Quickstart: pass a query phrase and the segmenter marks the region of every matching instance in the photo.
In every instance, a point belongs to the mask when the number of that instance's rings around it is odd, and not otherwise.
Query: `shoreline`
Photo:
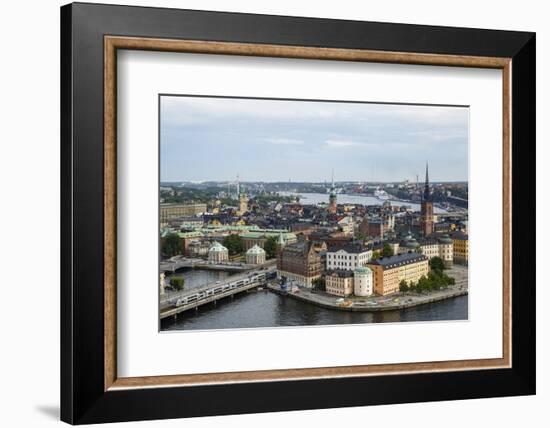
[[[389,296],[386,298],[392,300],[367,306],[362,304],[358,305],[350,299],[343,298],[353,303],[347,306],[337,302],[338,297],[329,297],[326,295],[316,294],[302,290],[298,293],[289,292],[280,289],[280,287],[268,284],[267,289],[277,294],[287,296],[306,303],[325,308],[334,310],[352,312],[377,312],[401,310],[462,296],[468,295],[468,289],[455,289],[439,291],[435,292],[431,295],[420,296],[418,295],[399,295]],[[404,301],[407,299],[414,299],[413,301]]]

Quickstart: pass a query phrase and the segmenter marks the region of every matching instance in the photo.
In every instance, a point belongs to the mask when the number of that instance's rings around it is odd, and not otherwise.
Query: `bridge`
[[[204,259],[196,258],[174,257],[160,262],[160,270],[164,272],[169,272],[173,273],[182,268],[193,268],[211,270],[218,270],[230,272],[243,272],[258,268],[258,265],[251,265],[239,262],[220,262],[214,263]],[[270,261],[262,265],[267,267],[275,265],[275,260],[270,260]]]
[[[196,309],[200,306],[218,301],[219,300],[266,284],[268,280],[274,278],[276,273],[276,267],[272,266],[267,268],[255,270],[242,275],[233,276],[225,281],[220,281],[213,283],[194,289],[168,293],[161,295],[160,304],[160,318],[163,319],[192,309]]]

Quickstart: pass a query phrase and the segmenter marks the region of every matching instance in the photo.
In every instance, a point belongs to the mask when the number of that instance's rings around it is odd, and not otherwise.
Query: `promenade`
[[[274,292],[302,301],[322,307],[337,310],[355,312],[375,312],[397,310],[404,309],[425,304],[432,303],[468,294],[468,268],[465,266],[456,265],[452,268],[445,271],[449,276],[455,278],[455,285],[449,287],[444,289],[427,293],[397,293],[393,295],[383,296],[361,297],[351,296],[344,298],[332,295],[322,292],[317,292],[307,288],[300,287],[291,291],[283,291],[279,285],[269,284],[268,288]]]

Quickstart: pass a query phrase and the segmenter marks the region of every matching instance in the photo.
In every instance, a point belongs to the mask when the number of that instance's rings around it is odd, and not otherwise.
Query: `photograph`
[[[272,99],[164,94],[159,95],[160,184],[159,309],[161,331],[285,327],[349,324],[468,320],[468,163],[469,107],[318,100]]]
[[[387,424],[389,411],[395,424],[445,420],[453,413],[457,426],[471,425],[482,414],[497,415],[494,424],[517,426],[524,414],[542,415],[540,381],[549,377],[538,369],[537,326],[541,324],[536,263],[547,240],[537,235],[537,191],[538,136],[537,115],[541,42],[547,36],[540,13],[517,6],[507,13],[456,7],[448,17],[431,1],[411,8],[374,4],[357,8],[284,6],[236,5],[69,3],[13,15],[32,19],[29,28],[40,28],[40,49],[20,49],[37,41],[34,34],[10,28],[22,19],[8,20],[9,33],[21,35],[23,42],[7,44],[18,67],[7,67],[9,88],[14,93],[11,148],[20,153],[4,180],[15,194],[5,199],[26,207],[17,197],[40,185],[38,207],[58,206],[43,211],[57,226],[41,228],[40,242],[53,242],[53,251],[29,257],[27,231],[34,231],[37,210],[13,210],[15,218],[5,222],[17,245],[8,245],[8,321],[18,320],[18,329],[6,329],[18,345],[31,344],[14,356],[33,355],[30,347],[56,348],[33,365],[4,364],[13,375],[7,386],[26,398],[5,416],[15,425],[113,423],[180,424],[179,417],[201,422],[250,421],[249,426],[316,423],[321,427],[358,420]],[[22,275],[32,275],[31,270],[60,283],[58,293],[40,283],[30,300],[32,317],[21,317]],[[21,331],[36,331],[40,321],[39,341],[21,341]],[[29,388],[21,383],[20,373],[43,381]],[[28,71],[47,63],[39,79],[28,79]],[[28,103],[42,107],[29,123]],[[30,86],[29,96],[22,96],[21,88]]]

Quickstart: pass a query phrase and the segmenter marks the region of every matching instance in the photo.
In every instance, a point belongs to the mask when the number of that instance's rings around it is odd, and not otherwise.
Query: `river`
[[[185,290],[190,290],[212,283],[219,281],[222,281],[232,275],[229,273],[224,271],[210,270],[189,269],[185,269],[167,277],[166,283],[169,284],[171,276],[184,277],[185,282],[184,287]]]
[[[161,324],[162,330],[193,330],[291,326],[303,326],[324,325],[419,321],[467,320],[468,316],[468,296],[462,296],[438,302],[401,310],[370,313],[371,312],[349,312],[333,310],[319,307],[268,291],[264,290],[238,294],[233,299],[227,298],[214,304],[210,304],[200,307],[197,312],[193,310],[178,316],[177,321],[170,318],[163,320]],[[208,277],[218,272],[196,270],[184,272],[187,287],[193,288],[199,284],[204,284]]]
[[[374,205],[382,205],[385,201],[372,196],[352,194],[337,194],[337,204],[351,204]],[[283,192],[279,192],[281,196],[300,196],[300,203],[304,205],[316,205],[320,203],[328,203],[328,193],[305,193]],[[395,206],[408,206],[415,211],[420,211],[420,204],[407,201],[388,200]],[[434,213],[445,213],[446,211],[438,207],[434,207]]]

